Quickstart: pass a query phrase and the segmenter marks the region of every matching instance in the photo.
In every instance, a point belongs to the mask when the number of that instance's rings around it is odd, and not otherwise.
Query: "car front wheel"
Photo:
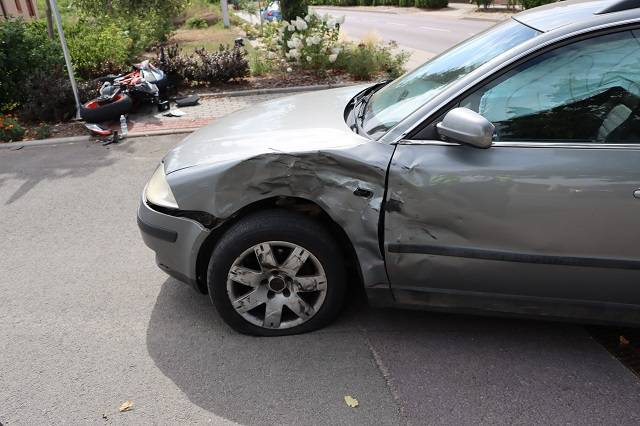
[[[304,215],[284,210],[272,210],[248,216],[236,223],[223,235],[213,251],[208,270],[208,289],[213,302],[223,319],[235,330],[247,334],[266,336],[286,335],[306,332],[323,327],[337,316],[345,298],[345,274],[342,251],[330,234],[321,224]]]

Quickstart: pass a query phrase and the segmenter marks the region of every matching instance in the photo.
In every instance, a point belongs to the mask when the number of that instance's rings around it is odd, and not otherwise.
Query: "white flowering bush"
[[[316,71],[323,73],[329,70],[346,73],[356,80],[367,80],[384,76],[394,78],[402,74],[409,55],[405,52],[400,51],[395,43],[383,43],[377,38],[356,43],[339,40],[340,28],[345,18],[336,18],[326,15],[320,15],[311,11],[303,18],[298,16],[295,20],[263,23],[260,34],[254,42],[255,51],[249,62],[253,75],[265,74],[270,70],[282,70],[284,75],[300,68]],[[259,27],[256,26],[252,33],[257,32]]]
[[[279,36],[278,42],[287,59],[300,65],[304,68],[310,68],[318,70],[328,69],[336,60],[343,47],[339,40],[340,25],[344,22],[344,17],[337,19],[326,15],[322,16],[312,11],[304,18],[298,17],[290,22],[284,21],[278,31]]]

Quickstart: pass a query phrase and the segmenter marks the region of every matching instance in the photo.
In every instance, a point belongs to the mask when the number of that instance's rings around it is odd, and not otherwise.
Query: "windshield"
[[[364,112],[363,125],[364,131],[376,139],[400,121],[416,110],[431,98],[441,92],[450,84],[494,58],[515,46],[541,33],[514,20],[510,19],[454,47],[379,90],[370,99]]]

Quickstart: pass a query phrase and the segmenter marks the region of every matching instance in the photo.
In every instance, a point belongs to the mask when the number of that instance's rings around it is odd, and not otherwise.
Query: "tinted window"
[[[521,65],[462,101],[461,105],[474,110],[493,122],[496,127],[495,141],[591,142],[604,143],[640,143],[640,43],[633,32],[628,31],[595,37],[549,51]]]

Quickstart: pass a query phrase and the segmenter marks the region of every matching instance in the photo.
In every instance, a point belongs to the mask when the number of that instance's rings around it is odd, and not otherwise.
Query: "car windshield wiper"
[[[364,122],[364,118],[367,104],[372,96],[381,88],[390,82],[392,80],[384,80],[372,86],[366,91],[354,98],[354,105],[352,110],[354,114],[354,120],[356,132],[359,134],[361,129]]]

